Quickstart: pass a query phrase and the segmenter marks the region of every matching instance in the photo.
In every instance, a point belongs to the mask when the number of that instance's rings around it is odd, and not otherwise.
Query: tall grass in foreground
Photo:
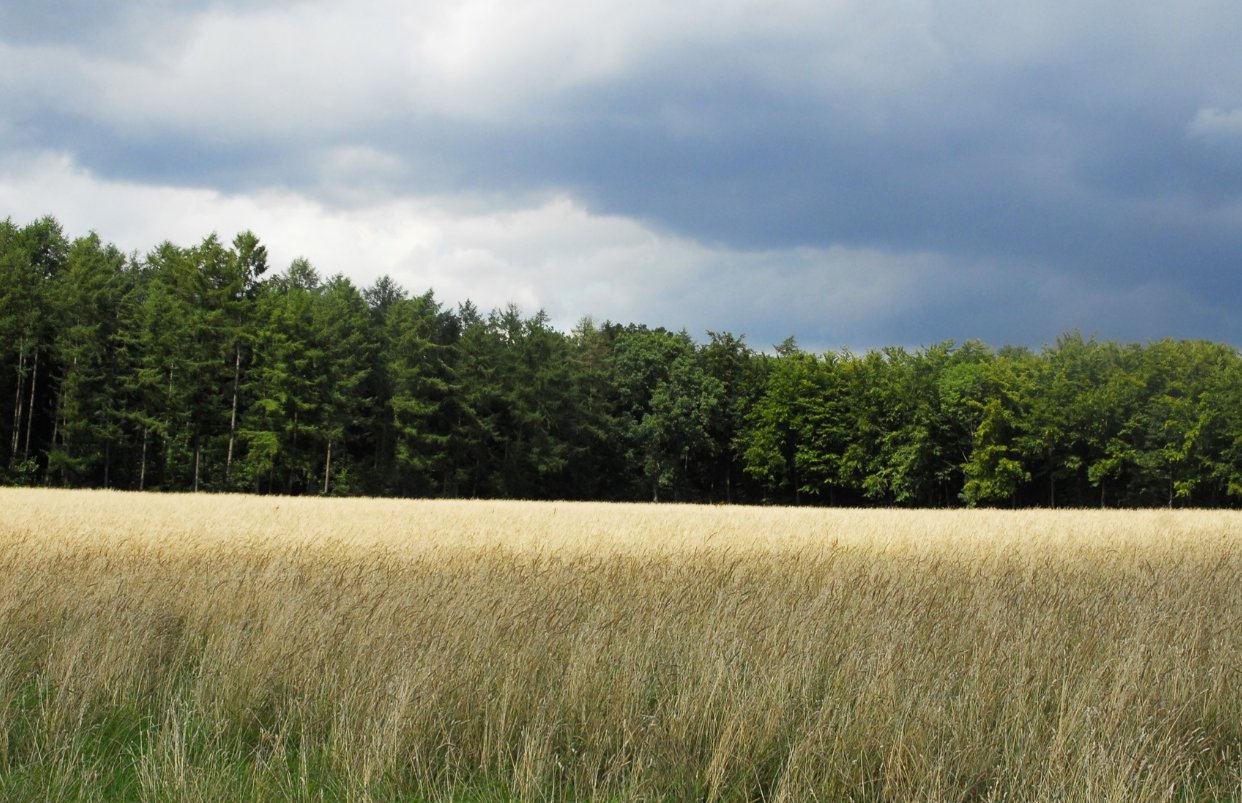
[[[0,493],[0,799],[7,800],[1034,800],[1242,800],[1242,517],[1228,513],[1010,513],[762,510],[694,507],[295,500],[27,491]]]

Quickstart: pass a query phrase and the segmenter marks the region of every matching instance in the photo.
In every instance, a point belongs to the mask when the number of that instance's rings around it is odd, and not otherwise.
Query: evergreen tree
[[[451,400],[450,345],[445,341],[446,315],[430,290],[423,295],[394,301],[387,313],[385,323],[388,352],[385,366],[392,393],[389,404],[394,435],[393,490],[403,495],[446,495],[452,491],[453,469],[449,451],[450,433],[448,424],[452,419]]]
[[[340,275],[324,281],[305,259],[268,280],[266,250],[253,233],[242,232],[226,247],[213,233],[189,249],[163,242],[142,259],[126,257],[93,233],[68,243],[54,218],[46,217],[21,227],[6,219],[0,227],[0,481],[150,489],[607,499],[659,499],[922,505],[1240,505],[1242,497],[1242,355],[1229,346],[1192,340],[1123,345],[1067,334],[1042,351],[948,342],[910,352],[900,348],[810,355],[789,338],[769,356],[752,353],[740,336],[711,332],[700,346],[685,332],[583,320],[568,334],[557,331],[542,311],[525,318],[514,305],[482,316],[468,300],[449,312],[429,293],[412,298],[388,276],[361,292]]]
[[[581,319],[570,335],[568,357],[574,390],[575,421],[572,438],[568,444],[569,475],[573,478],[571,495],[575,498],[610,500],[631,498],[628,494],[629,472],[625,459],[627,418],[620,413],[620,399],[613,377],[613,353],[617,327],[609,322],[599,327],[589,317]]]
[[[702,482],[711,499],[729,502],[745,497],[744,485],[744,449],[742,438],[746,425],[746,419],[756,402],[766,379],[761,373],[754,352],[746,345],[744,337],[736,337],[730,333],[708,331],[708,342],[702,347],[701,356],[705,372],[720,383],[723,396],[710,421],[709,432],[716,456]]]
[[[47,448],[46,439],[52,416],[51,405],[50,341],[55,336],[51,284],[63,267],[69,247],[58,222],[48,215],[19,229],[7,218],[0,227],[0,357],[11,382],[0,395],[0,404],[12,398],[12,407],[0,419],[11,423],[5,441],[8,471],[18,480],[28,482],[36,479],[38,458]]]
[[[52,290],[56,324],[50,350],[57,368],[54,432],[48,455],[48,473],[65,485],[112,486],[115,457],[123,445],[125,414],[129,401],[125,396],[129,368],[121,322],[131,317],[127,309],[132,297],[132,274],[127,269],[126,258],[112,245],[105,246],[94,233],[74,241]]]
[[[347,494],[359,492],[362,487],[354,482],[352,472],[354,461],[361,456],[348,445],[357,441],[357,433],[366,427],[365,416],[371,400],[364,396],[365,383],[370,374],[375,346],[372,340],[366,301],[354,286],[341,275],[330,279],[317,299],[314,309],[313,329],[320,342],[324,360],[317,373],[322,400],[324,449],[324,459],[322,492]]]

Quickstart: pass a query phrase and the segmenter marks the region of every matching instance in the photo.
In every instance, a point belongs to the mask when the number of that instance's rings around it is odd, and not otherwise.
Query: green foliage
[[[1068,333],[1040,351],[948,342],[923,348],[808,354],[790,337],[767,354],[755,353],[740,336],[714,331],[698,343],[688,333],[583,319],[570,334],[557,331],[542,310],[527,315],[514,306],[482,313],[467,301],[449,310],[430,292],[413,297],[387,276],[361,291],[340,275],[325,279],[303,258],[270,276],[266,248],[252,232],[241,232],[227,245],[213,233],[189,248],[164,242],[144,256],[123,254],[93,233],[69,242],[53,217],[23,225],[0,221],[0,481],[10,484],[294,493],[937,506],[1230,506],[1242,504],[1242,356],[1231,346],[1192,340],[1122,345]]]
[[[395,437],[396,490],[400,493],[415,495],[434,494],[448,480],[449,468],[447,461],[450,436],[447,424],[450,411],[451,376],[448,361],[448,345],[442,337],[445,319],[439,303],[429,291],[420,297],[399,299],[388,311],[385,320],[387,352],[386,368],[392,391],[389,406]]]
[[[125,257],[113,246],[104,246],[96,234],[75,240],[68,252],[65,265],[51,289],[52,305],[57,325],[51,346],[55,361],[60,366],[54,437],[48,455],[48,473],[65,484],[110,486],[114,452],[122,443],[127,400],[125,377],[131,368],[120,324],[132,316],[130,309],[133,278]]]
[[[613,349],[613,375],[619,391],[618,396],[629,464],[641,468],[642,486],[649,489],[653,500],[658,501],[662,490],[678,499],[687,497],[693,471],[716,456],[720,445],[711,439],[712,424],[724,404],[725,384],[707,370],[702,355],[686,332],[674,334],[661,329],[649,330],[643,327],[632,327],[619,335]]]

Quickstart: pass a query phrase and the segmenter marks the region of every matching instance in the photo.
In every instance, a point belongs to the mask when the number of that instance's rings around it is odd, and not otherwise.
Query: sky
[[[268,247],[274,269],[304,256],[324,275],[343,274],[364,288],[386,273],[413,293],[432,289],[447,307],[469,299],[484,310],[513,303],[529,314],[541,308],[566,332],[582,317],[741,335],[761,350],[792,336],[811,351],[971,340],[1038,348],[1068,331],[1123,341],[1200,337],[1242,346],[1242,9],[1237,0],[1009,0],[399,0],[21,0],[0,5],[0,215],[21,224],[52,213],[71,237],[91,231],[139,255],[166,239],[182,245],[252,229]]]

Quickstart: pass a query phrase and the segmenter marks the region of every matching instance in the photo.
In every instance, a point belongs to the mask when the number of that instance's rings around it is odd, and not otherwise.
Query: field
[[[0,492],[0,800],[548,800],[1101,801],[1242,800],[1242,515],[1231,512],[920,512],[543,503],[338,500],[12,490]]]

